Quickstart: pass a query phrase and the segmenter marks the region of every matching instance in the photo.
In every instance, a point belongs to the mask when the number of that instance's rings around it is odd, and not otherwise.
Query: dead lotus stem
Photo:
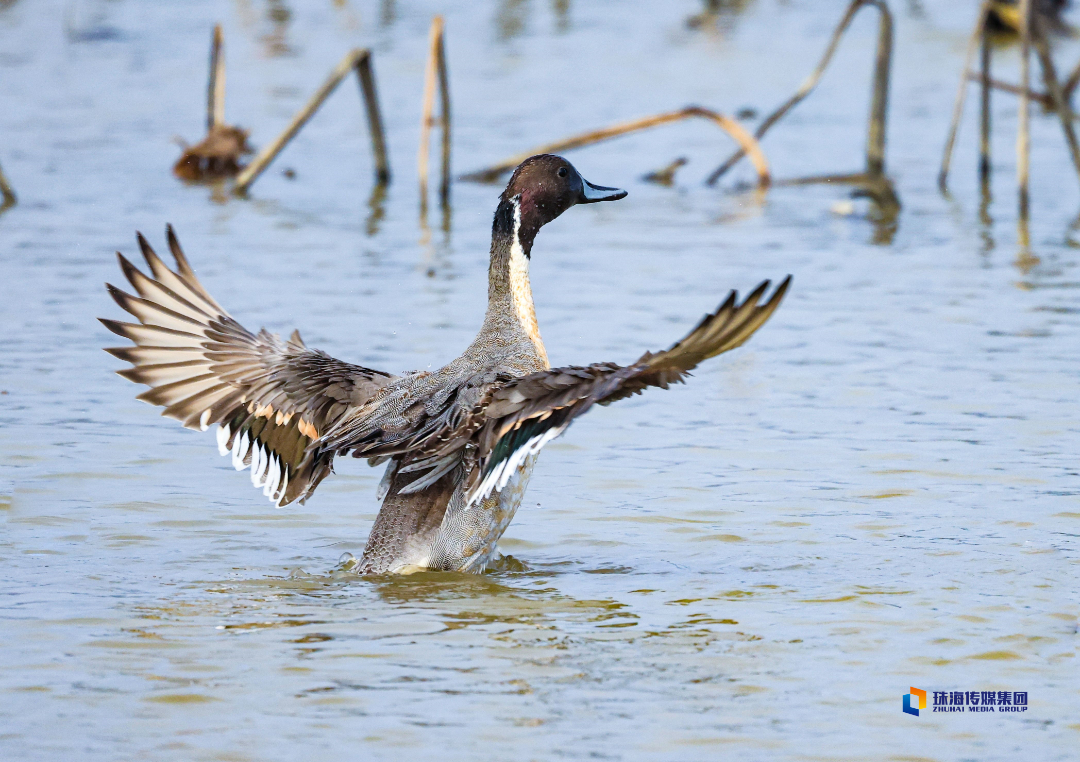
[[[1067,102],[1071,101],[1072,94],[1080,82],[1080,62],[1078,62],[1068,77],[1063,87],[1065,96]]]
[[[291,122],[279,136],[262,150],[237,178],[234,192],[242,195],[315,113],[337,86],[353,69],[357,70],[367,107],[375,156],[377,181],[383,182],[383,176],[389,177],[389,171],[385,156],[385,143],[374,95],[373,78],[368,70],[370,88],[366,86],[363,65],[370,56],[370,50],[358,49],[347,54],[335,68],[324,83],[293,118]]]
[[[391,176],[386,146],[385,135],[380,112],[371,55],[366,48],[356,60],[355,67],[359,81],[366,112],[376,168],[376,184],[383,185],[389,183]]]
[[[1050,50],[1045,21],[1037,14],[1033,14],[1030,21],[1033,27],[1031,36],[1041,65],[1045,82],[1061,124],[1075,169],[1080,177],[1080,145],[1077,141],[1072,119],[1072,113],[1059,80]]]
[[[1032,11],[1031,0],[1020,0],[1021,36],[1021,55],[1020,94],[1017,137],[1017,177],[1019,216],[1022,221],[1029,217],[1029,175],[1030,145],[1029,124],[1030,114],[1028,93],[1030,85],[1030,55],[1032,26],[1031,21]]]
[[[17,201],[16,195],[8,180],[4,174],[2,167],[0,167],[0,195],[4,201],[0,205],[0,209],[5,209],[15,205]]]
[[[450,139],[451,129],[451,110],[448,73],[446,61],[445,46],[445,35],[443,31],[440,16],[440,31],[438,40],[437,57],[440,94],[440,122],[442,137],[440,200],[444,207],[448,204],[451,178],[450,173],[451,145]]]
[[[207,128],[209,134],[216,126],[224,124],[225,82],[225,64],[224,60],[222,30],[220,25],[215,25],[213,32],[210,57],[207,109]]]
[[[824,54],[811,74],[800,86],[794,95],[763,120],[753,135],[759,142],[768,130],[814,90],[832,59],[840,40],[858,11],[867,4],[877,7],[881,15],[874,81],[874,94],[872,102],[870,131],[871,139],[868,145],[868,163],[876,164],[877,152],[884,149],[884,121],[889,68],[891,56],[892,20],[887,6],[880,0],[852,0],[840,21],[834,30]],[[743,148],[734,153],[707,178],[707,184],[713,185],[748,153]],[[880,139],[876,132],[880,126]]]
[[[442,16],[434,16],[429,35],[429,51],[425,71],[420,140],[418,154],[419,189],[422,209],[426,209],[427,204],[430,145],[430,133],[436,122],[434,118],[435,92],[437,85],[440,91],[440,117],[438,122],[442,136],[442,168],[440,190],[440,201],[444,206],[449,200],[450,168],[449,115],[450,105],[444,43],[444,22]]]
[[[879,31],[876,51],[871,106],[868,130],[866,166],[867,175],[875,176],[884,174],[885,162],[885,144],[893,33],[893,25],[891,13],[885,3],[875,3],[880,15]]]
[[[519,154],[486,169],[465,175],[461,179],[482,182],[493,182],[506,172],[510,171],[527,158],[535,154],[560,152],[593,144],[629,133],[695,117],[706,119],[716,124],[735,140],[750,157],[757,171],[759,187],[767,187],[770,182],[770,174],[767,160],[757,140],[736,120],[705,108],[690,106],[679,110],[625,122],[538,147],[528,152]]]
[[[1021,88],[1017,85],[990,77],[988,80],[990,88],[1017,95],[1021,94]],[[1029,99],[1042,105],[1047,108],[1052,108],[1054,105],[1053,99],[1047,93],[1041,93],[1037,91],[1029,90],[1028,95]],[[967,79],[973,82],[982,82],[982,76],[980,72],[968,72]]]
[[[949,172],[953,150],[966,99],[968,76],[973,58],[982,36],[990,12],[991,4],[990,0],[984,0],[980,8],[977,20],[968,42],[962,71],[964,72],[959,84],[954,102],[952,118],[943,154],[941,166],[938,177],[939,188],[944,192],[947,186],[947,177]]]
[[[990,150],[991,146],[991,48],[988,25],[984,23],[981,31],[980,68],[980,111],[979,176],[984,187],[988,184],[991,168]]]

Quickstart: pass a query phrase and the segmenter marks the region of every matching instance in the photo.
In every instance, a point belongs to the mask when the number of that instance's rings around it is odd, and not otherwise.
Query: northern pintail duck
[[[376,464],[389,461],[379,492],[382,503],[357,570],[363,573],[403,572],[426,568],[479,572],[497,555],[496,544],[519,507],[539,450],[595,404],[605,405],[653,387],[679,382],[701,361],[741,345],[773,314],[787,290],[790,276],[763,302],[767,280],[740,303],[735,290],[687,336],[664,352],[646,353],[627,367],[609,363],[551,369],[537,324],[529,280],[529,263],[538,230],[574,205],[621,199],[627,192],[586,182],[568,161],[553,155],[530,157],[516,169],[500,199],[494,218],[490,256],[487,314],[476,338],[461,356],[439,370],[396,375],[344,362],[306,346],[296,331],[286,341],[266,331],[249,332],[220,307],[195,276],[170,226],[166,236],[177,267],[169,269],[140,234],[138,240],[150,272],[147,276],[118,254],[121,268],[138,296],[106,286],[119,305],[138,319],[138,324],[102,319],[106,327],[136,345],[106,350],[133,365],[119,375],[152,388],[138,398],[165,408],[162,413],[195,430],[216,427],[219,447],[239,471],[250,467],[252,481],[277,506],[307,499],[331,471],[335,456],[350,454]]]

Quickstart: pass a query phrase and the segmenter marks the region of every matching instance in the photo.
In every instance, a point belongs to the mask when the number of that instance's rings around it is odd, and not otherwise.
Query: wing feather
[[[519,464],[567,429],[573,420],[596,404],[605,404],[639,393],[649,386],[667,387],[672,383],[679,383],[699,362],[740,346],[771,317],[786,294],[791,279],[788,275],[764,304],[760,303],[770,284],[764,281],[739,304],[736,291],[732,291],[716,312],[705,316],[689,334],[666,351],[655,354],[647,353],[632,365],[624,367],[608,363],[584,367],[558,368],[517,379],[499,388],[483,412],[484,422],[476,435],[479,445],[479,467],[471,476],[469,503],[474,504],[503,487]]]
[[[136,294],[105,284],[117,304],[140,322],[132,323],[101,319],[107,328],[135,345],[106,350],[134,367],[118,371],[125,378],[151,387],[137,398],[164,408],[163,414],[181,421],[188,428],[203,429],[216,424],[219,451],[239,470],[251,466],[253,484],[277,505],[305,499],[330,471],[335,451],[312,445],[347,409],[364,405],[394,377],[388,374],[340,361],[317,350],[308,349],[296,331],[287,342],[263,329],[254,335],[224,311],[197,279],[170,225],[166,232],[176,270],[166,265],[140,233],[137,240],[150,272],[149,276],[118,254],[120,268]]]
[[[470,506],[504,487],[521,463],[567,429],[573,420],[596,404],[605,405],[654,387],[666,388],[679,382],[702,361],[742,345],[771,317],[785,296],[791,280],[789,275],[763,303],[770,282],[764,281],[741,302],[733,290],[715,312],[704,317],[685,337],[663,352],[643,354],[634,364],[623,366],[612,363],[556,368],[516,378],[496,375],[480,381],[469,380],[444,395],[440,405],[422,405],[422,412],[407,420],[380,423],[371,416],[356,419],[344,418],[324,434],[318,446],[369,458],[394,458],[399,462],[395,472],[422,474],[400,492],[424,490],[457,464],[465,465]]]

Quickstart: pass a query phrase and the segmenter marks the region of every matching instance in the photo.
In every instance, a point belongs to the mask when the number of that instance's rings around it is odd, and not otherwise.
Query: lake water
[[[387,2],[236,3],[0,3],[0,161],[21,201],[0,216],[0,754],[6,760],[600,759],[605,760],[1067,760],[1080,748],[1076,586],[1080,527],[1080,236],[1074,228],[1080,193],[1056,120],[1034,110],[1031,252],[1018,245],[1014,175],[1015,98],[995,95],[993,200],[981,215],[975,168],[976,104],[969,102],[947,198],[934,182],[975,3],[895,1],[896,41],[887,162],[904,206],[894,235],[875,226],[865,202],[832,185],[741,191],[753,173],[741,164],[714,189],[701,184],[732,144],[706,122],[668,126],[569,154],[585,178],[631,191],[624,201],[571,210],[537,238],[532,277],[540,324],[554,365],[627,360],[675,341],[728,291],[795,274],[783,307],[747,346],[701,367],[687,385],[595,410],[544,451],[523,506],[501,545],[514,560],[484,577],[433,573],[393,579],[358,579],[337,565],[342,554],[362,552],[381,472],[349,459],[307,505],[274,510],[203,436],[158,417],[100,348],[119,343],[94,318],[121,316],[101,284],[121,280],[113,252],[136,256],[136,228],[161,248],[171,221],[208,289],[246,326],[302,331],[307,342],[344,359],[395,372],[447,363],[470,341],[483,315],[489,228],[499,187],[456,182],[446,231],[436,207],[427,229],[418,222],[416,158],[428,23],[445,11],[457,173],[576,132],[696,103],[731,114],[749,106],[764,114],[787,97],[814,66],[845,3],[746,1],[700,29],[686,26],[699,3],[513,1],[458,4]],[[193,142],[202,135],[208,36],[218,20],[225,28],[230,118],[265,146],[350,47],[371,46],[395,177],[384,201],[372,200],[372,165],[356,81],[349,78],[242,201],[171,177],[176,135]],[[763,144],[777,178],[860,170],[876,22],[869,10],[857,19],[818,91],[771,131]],[[908,716],[900,705],[911,686],[930,691],[1026,691],[1027,712]],[[681,155],[690,159],[670,189],[640,179]],[[996,76],[1017,81],[1016,48],[998,51]],[[1068,72],[1080,49],[1062,40],[1059,67]]]

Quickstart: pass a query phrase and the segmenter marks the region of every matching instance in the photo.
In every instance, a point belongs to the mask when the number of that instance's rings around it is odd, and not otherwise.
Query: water
[[[761,0],[701,31],[685,27],[698,4],[489,2],[451,10],[435,4],[7,4],[0,13],[0,159],[21,200],[0,218],[0,444],[4,466],[0,482],[0,755],[5,759],[199,760],[392,759],[1061,759],[1074,758],[1080,730],[1076,682],[1080,283],[1076,181],[1054,120],[1034,117],[1032,258],[1018,247],[1013,179],[1014,99],[995,97],[994,200],[980,219],[974,165],[975,109],[968,108],[949,200],[933,184],[972,10],[964,4],[892,2],[898,24],[887,159],[905,207],[891,241],[839,187],[776,188],[765,197],[731,190],[753,176],[743,165],[715,191],[699,183],[728,153],[728,140],[706,123],[672,126],[570,154],[585,178],[630,189],[627,200],[572,210],[538,237],[532,274],[538,313],[553,364],[630,360],[677,338],[730,289],[794,273],[794,287],[778,314],[746,347],[701,368],[687,385],[595,410],[544,451],[524,505],[502,545],[515,561],[482,578],[436,573],[389,580],[358,580],[336,566],[342,553],[362,551],[380,473],[349,460],[307,505],[275,510],[217,455],[212,441],[157,417],[100,348],[118,343],[93,318],[120,315],[100,284],[121,279],[112,252],[136,253],[135,228],[161,247],[165,221],[173,222],[209,290],[247,326],[302,331],[308,343],[355,362],[394,371],[441,365],[463,348],[481,321],[489,228],[497,187],[456,183],[448,233],[418,226],[415,161],[427,26],[433,12],[446,11],[457,171],[467,171],[566,134],[697,102],[729,113],[781,103],[812,67],[844,5]],[[230,117],[265,145],[350,46],[372,46],[396,180],[383,203],[369,201],[372,169],[356,83],[348,80],[242,202],[172,179],[173,136],[201,136],[207,43],[213,22],[225,23]],[[859,169],[875,23],[870,12],[857,20],[818,92],[770,133],[764,145],[777,177]],[[903,715],[900,698],[910,689],[1028,691],[1030,710],[1019,715]],[[638,179],[682,154],[691,158],[671,190]],[[997,74],[1015,80],[1015,50],[1002,49]],[[1067,70],[1080,52],[1062,42],[1060,68]]]

